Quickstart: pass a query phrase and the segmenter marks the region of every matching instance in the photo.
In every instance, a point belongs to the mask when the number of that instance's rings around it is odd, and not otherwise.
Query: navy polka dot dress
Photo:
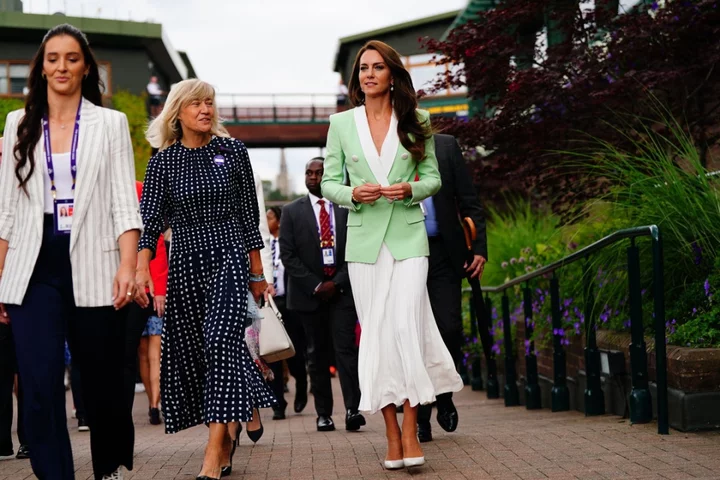
[[[173,433],[202,423],[248,421],[252,420],[252,409],[272,407],[276,400],[250,355],[244,339],[248,302],[248,251],[263,248],[263,241],[258,229],[259,215],[251,164],[245,146],[234,138],[214,138],[208,145],[190,150],[178,142],[155,155],[148,164],[141,201],[141,211],[145,227],[138,248],[153,250],[167,220],[172,229],[172,254],[170,259],[166,313],[162,336],[161,373],[161,395],[167,433]]]

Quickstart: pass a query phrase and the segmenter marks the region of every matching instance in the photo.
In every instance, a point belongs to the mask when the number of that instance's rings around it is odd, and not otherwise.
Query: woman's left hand
[[[163,318],[165,314],[166,299],[165,295],[157,295],[153,298],[154,308],[158,317]]]
[[[411,185],[407,181],[402,183],[394,184],[386,187],[382,187],[381,194],[389,200],[401,200],[412,197],[412,189]]]
[[[114,279],[113,286],[113,304],[116,310],[118,310],[126,306],[133,300],[135,291],[135,268],[121,264]]]
[[[258,282],[250,282],[249,285],[250,292],[255,300],[259,305],[260,300],[263,296],[265,291],[268,289],[268,285],[267,281],[263,280]]]

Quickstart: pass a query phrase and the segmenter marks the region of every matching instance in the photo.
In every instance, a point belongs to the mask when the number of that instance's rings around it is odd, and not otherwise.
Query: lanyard
[[[42,121],[45,145],[45,154],[48,173],[51,184],[51,192],[53,199],[56,199],[56,194],[57,190],[55,184],[55,177],[52,158],[49,124],[47,114],[44,114]],[[77,111],[74,127],[72,139],[70,155],[72,182],[72,190],[74,195],[76,179],[77,147],[78,149],[81,111],[82,101],[81,101]]]

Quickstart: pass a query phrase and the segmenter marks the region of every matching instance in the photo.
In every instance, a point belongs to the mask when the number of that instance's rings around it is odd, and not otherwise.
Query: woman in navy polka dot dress
[[[147,267],[167,220],[173,232],[172,253],[170,258],[166,314],[162,337],[161,372],[162,405],[168,434],[203,423],[209,424],[210,434],[200,478],[218,478],[228,472],[240,422],[248,422],[248,434],[256,440],[261,428],[258,409],[274,406],[276,400],[251,357],[244,339],[244,331],[248,321],[248,290],[257,301],[267,288],[259,252],[264,243],[258,229],[259,214],[251,165],[245,145],[229,136],[220,123],[214,105],[214,88],[199,79],[179,82],[171,91],[162,114],[149,127],[147,137],[150,144],[161,151],[150,160],[146,173],[141,208],[145,228],[139,244],[138,286],[152,286]],[[138,304],[146,303],[145,288],[138,288]]]

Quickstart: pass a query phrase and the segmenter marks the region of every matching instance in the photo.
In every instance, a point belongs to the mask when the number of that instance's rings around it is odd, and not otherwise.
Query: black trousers
[[[75,368],[71,361],[70,370],[71,391],[77,419],[87,419],[82,392],[82,382],[79,368]]]
[[[12,334],[12,329],[10,325],[0,323],[0,455],[13,450],[12,434],[11,436],[13,417],[13,399],[14,379],[16,371],[16,364],[15,351]],[[18,413],[17,428],[18,438],[21,445],[26,443],[24,432],[23,423],[21,420],[23,414],[22,403],[22,391],[19,385],[18,398]]]
[[[149,319],[154,313],[153,301],[152,297],[148,295],[150,302],[147,308],[143,308],[133,302],[125,309],[127,317],[126,326],[125,345],[123,377],[124,375],[124,394],[125,400],[130,412],[132,413],[135,395],[135,386],[138,374],[138,350],[142,334],[147,324]]]
[[[450,257],[440,237],[431,237],[429,242],[430,250],[427,286],[432,310],[441,335],[450,353],[457,369],[462,359],[463,332],[462,321],[462,279],[458,275],[452,265]],[[426,422],[430,419],[432,407],[428,405],[419,407],[418,416],[418,422]],[[437,395],[437,402],[441,405],[452,401],[452,392]]]
[[[82,393],[89,427],[93,470],[96,480],[115,471],[121,464],[131,470],[133,459],[134,429],[131,417],[122,397],[122,376],[125,329],[124,312],[118,312],[112,307],[84,308],[77,307],[74,301],[69,254],[69,236],[53,234],[52,215],[45,215],[42,246],[22,306],[6,305],[12,324],[20,376],[23,384],[23,420],[31,456],[31,464],[35,475],[42,480],[74,480],[74,467],[65,411],[64,366],[64,342],[67,337],[75,369],[79,369],[82,379]]]
[[[338,372],[346,411],[347,410],[357,411],[360,400],[360,393],[358,371],[358,349],[355,343],[355,327],[358,319],[352,297],[347,294],[338,294],[332,301],[322,304],[316,311],[306,312],[296,312],[304,327],[307,346],[308,365],[311,382],[311,389],[314,399],[317,416],[331,416],[333,409],[333,399],[329,369],[334,349],[335,361]]]
[[[274,297],[274,301],[283,317],[285,327],[295,348],[296,354],[292,357],[286,360],[290,374],[295,378],[296,384],[296,391],[304,390],[307,393],[308,384],[306,362],[306,345],[305,334],[302,323],[295,313],[286,309],[286,300],[283,295],[282,297]],[[287,402],[284,398],[284,386],[282,361],[278,362],[274,362],[269,365],[274,374],[274,379],[271,383],[271,387],[275,396],[278,401],[278,408],[285,410]]]

